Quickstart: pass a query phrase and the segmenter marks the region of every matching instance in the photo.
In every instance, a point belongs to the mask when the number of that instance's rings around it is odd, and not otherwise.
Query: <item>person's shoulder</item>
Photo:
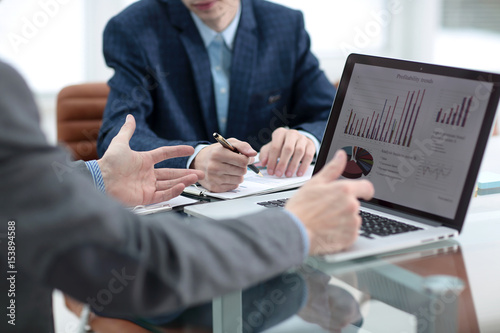
[[[19,76],[18,71],[15,69],[9,64],[1,60],[0,61],[0,72],[2,77],[11,76]]]
[[[10,86],[17,86],[21,85],[24,86],[28,86],[18,70],[8,63],[3,61],[0,58],[0,76],[2,83],[4,83]]]
[[[279,4],[265,0],[250,0],[253,4],[254,12],[256,16],[263,18],[272,17],[281,17],[284,19],[288,18],[292,18],[296,19],[297,17],[301,16],[301,11]]]
[[[166,5],[167,1],[151,0],[141,0],[133,3],[114,16],[111,21],[127,23],[139,22],[144,21],[149,21],[160,13],[162,12],[162,7]]]
[[[264,0],[249,0],[252,4],[255,18],[260,28],[269,29],[273,30],[277,29],[281,31],[289,29],[293,31],[298,23],[302,20],[302,15],[301,11],[284,6],[283,5]]]

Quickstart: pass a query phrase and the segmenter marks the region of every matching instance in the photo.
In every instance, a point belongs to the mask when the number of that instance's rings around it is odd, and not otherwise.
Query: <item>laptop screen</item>
[[[318,160],[318,169],[333,157],[336,150],[344,149],[348,156],[348,163],[342,177],[352,179],[369,179],[375,186],[375,198],[373,202],[393,208],[399,208],[411,213],[417,213],[446,222],[455,219],[459,208],[465,197],[463,193],[469,180],[467,206],[472,192],[470,181],[475,182],[486,141],[490,132],[498,99],[494,84],[498,77],[468,70],[390,59],[358,55],[351,55],[347,62],[328,123]]]

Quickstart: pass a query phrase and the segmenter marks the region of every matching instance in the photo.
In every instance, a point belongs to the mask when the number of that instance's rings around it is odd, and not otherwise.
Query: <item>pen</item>
[[[217,133],[213,133],[213,137],[225,148],[230,150],[236,153],[240,153],[237,148],[236,148],[232,145],[223,137],[219,134]],[[262,173],[259,170],[255,165],[251,164],[247,166],[250,169],[255,173],[260,176],[263,177]]]

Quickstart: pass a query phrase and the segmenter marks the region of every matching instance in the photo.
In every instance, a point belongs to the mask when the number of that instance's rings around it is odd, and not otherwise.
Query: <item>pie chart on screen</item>
[[[373,157],[368,151],[363,148],[356,146],[349,146],[341,148],[347,153],[348,161],[346,167],[342,175],[343,177],[351,179],[356,179],[360,178],[369,174],[373,166]]]

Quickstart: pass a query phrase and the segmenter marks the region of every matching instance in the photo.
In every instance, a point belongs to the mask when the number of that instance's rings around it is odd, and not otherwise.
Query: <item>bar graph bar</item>
[[[468,97],[464,97],[461,102],[462,103],[457,103],[450,108],[444,109],[440,108],[437,114],[435,122],[441,124],[449,125],[454,126],[461,127],[465,127],[468,118],[471,105],[472,104],[473,96]]]
[[[408,91],[406,96],[397,96],[393,102],[385,99],[381,110],[373,110],[371,115],[359,115],[353,108],[350,110],[349,117],[344,132],[346,134],[381,142],[410,147],[412,140],[414,129],[420,113],[420,109],[425,95],[425,89],[421,90]],[[443,111],[439,111],[435,121],[445,120],[445,116],[441,117]],[[453,122],[460,122],[460,114],[457,113],[453,118]],[[406,101],[402,103],[403,98]]]

